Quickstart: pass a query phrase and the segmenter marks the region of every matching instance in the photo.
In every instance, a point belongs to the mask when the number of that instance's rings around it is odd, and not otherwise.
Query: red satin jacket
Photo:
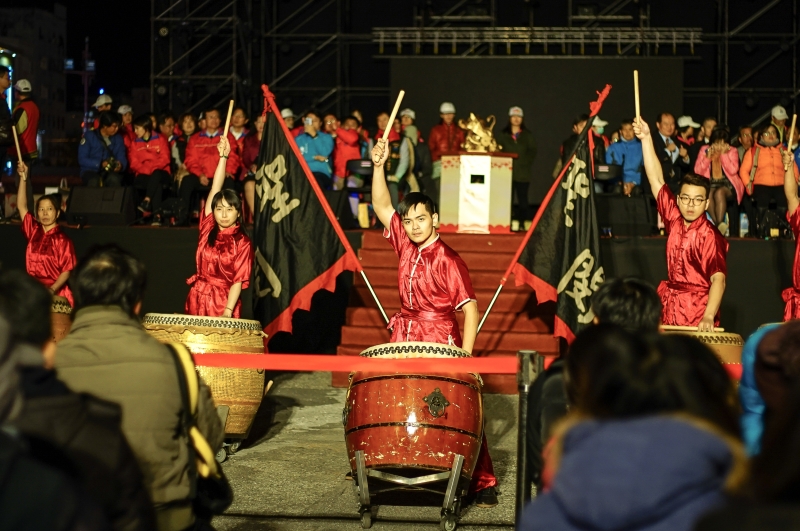
[[[47,233],[29,211],[23,220],[22,231],[28,242],[26,249],[26,272],[48,288],[53,285],[61,274],[74,268],[77,262],[73,244],[69,237],[61,231],[58,225]],[[74,306],[74,300],[69,287],[65,284],[56,294],[69,300],[70,304]]]

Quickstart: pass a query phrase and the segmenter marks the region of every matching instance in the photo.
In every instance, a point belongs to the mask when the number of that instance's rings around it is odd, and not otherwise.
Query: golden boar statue
[[[471,112],[468,122],[460,118],[458,125],[467,131],[466,139],[462,147],[468,152],[497,152],[503,147],[498,145],[493,137],[492,130],[496,123],[496,119],[494,115],[488,116],[485,121]]]

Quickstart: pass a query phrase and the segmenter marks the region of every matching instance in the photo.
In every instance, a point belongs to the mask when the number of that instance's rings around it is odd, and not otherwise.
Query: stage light
[[[166,37],[169,33],[169,29],[166,27],[163,27],[159,28],[159,35],[162,37]]]
[[[159,85],[156,91],[158,95],[163,96],[167,93],[167,88],[163,85]]]

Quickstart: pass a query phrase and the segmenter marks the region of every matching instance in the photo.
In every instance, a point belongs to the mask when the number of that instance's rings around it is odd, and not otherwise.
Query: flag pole
[[[382,315],[388,324],[388,318],[374,290],[368,280],[359,260],[342,229],[320,187],[310,170],[296,143],[293,139],[284,121],[280,117],[280,112],[272,94],[267,85],[263,84],[262,89],[266,105],[264,116],[269,108],[283,130],[289,144],[302,168],[324,211],[345,249],[345,253],[350,259],[350,265],[361,274]]]
[[[504,286],[511,274],[539,221],[557,188],[560,185],[565,173],[572,163],[578,148],[591,129],[593,122],[610,90],[610,85],[606,85],[603,91],[598,93],[598,100],[594,102],[590,103],[591,112],[589,120],[580,135],[568,158],[568,163],[564,165],[559,175],[555,180],[538,210],[525,236],[503,276],[497,289],[478,326],[476,333],[480,331]]]

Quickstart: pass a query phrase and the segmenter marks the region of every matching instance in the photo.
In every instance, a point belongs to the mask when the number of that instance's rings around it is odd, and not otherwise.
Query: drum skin
[[[72,309],[67,299],[59,296],[54,296],[51,308],[51,323],[52,337],[53,341],[57,343],[62,339],[67,336],[71,327],[71,317]]]
[[[143,326],[148,333],[163,343],[182,342],[195,355],[207,353],[236,354],[260,354],[264,352],[263,336],[260,323],[256,321],[237,319],[205,317],[175,314],[159,314],[147,313],[143,319]],[[225,437],[242,439],[246,438],[262,400],[264,388],[264,370],[211,367],[197,367],[197,371],[209,387],[216,406],[228,406],[229,410],[225,426]]]
[[[462,478],[470,480],[480,450],[483,426],[482,384],[477,376],[464,373],[453,374],[447,373],[403,374],[392,372],[357,372],[352,375],[343,416],[347,449],[351,467],[355,471],[355,451],[364,449],[367,468],[402,470],[415,475],[451,469],[455,454],[462,454],[465,460],[462,471]],[[381,345],[400,349],[409,342]],[[398,352],[397,357],[415,357],[411,354]],[[431,398],[439,396],[439,408]],[[421,352],[417,357],[432,357]],[[370,357],[395,357],[390,354]]]

